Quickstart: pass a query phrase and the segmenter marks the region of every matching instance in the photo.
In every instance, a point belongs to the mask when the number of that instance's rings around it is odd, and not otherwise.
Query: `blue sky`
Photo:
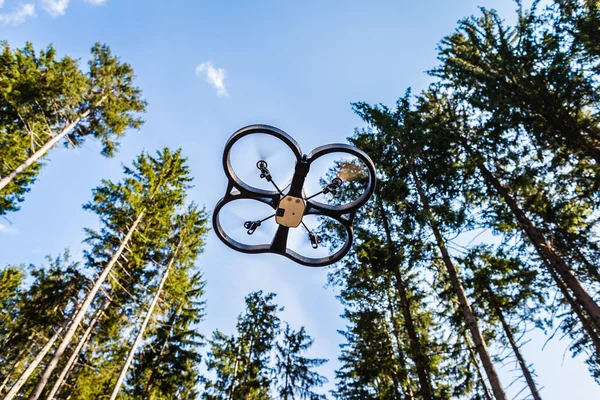
[[[223,144],[234,131],[253,122],[275,125],[295,137],[306,153],[321,144],[344,141],[362,121],[351,112],[350,101],[394,103],[410,85],[416,93],[431,81],[424,71],[436,65],[436,45],[441,38],[454,30],[458,19],[477,12],[477,5],[496,9],[509,20],[513,17],[514,2],[507,0],[347,1],[267,1],[239,2],[108,0],[0,0],[0,37],[14,46],[21,46],[29,39],[37,49],[53,42],[59,53],[86,60],[94,41],[106,42],[122,59],[132,65],[149,104],[146,123],[139,132],[131,132],[123,139],[120,151],[114,159],[101,158],[98,145],[90,141],[78,150],[55,149],[19,212],[8,216],[13,225],[0,220],[0,264],[39,263],[46,254],[56,255],[67,246],[77,258],[82,254],[83,227],[98,228],[97,218],[80,208],[103,178],[120,179],[123,163],[127,164],[143,150],[152,151],[166,146],[183,148],[196,179],[190,197],[210,210],[223,194],[226,182],[221,166]],[[256,289],[278,293],[277,302],[286,308],[282,317],[297,328],[303,324],[316,340],[310,354],[331,359],[321,370],[333,384],[341,336],[335,332],[345,325],[333,290],[325,287],[327,270],[305,268],[275,255],[249,256],[229,250],[211,232],[204,255],[199,260],[207,279],[208,316],[199,329],[208,335],[216,328],[231,333],[246,294]],[[582,358],[572,359],[564,352],[569,343],[555,339],[541,352],[546,337],[534,332],[524,349],[525,357],[536,366],[544,399],[599,399],[600,390],[588,375]],[[508,386],[514,375],[512,363],[501,370],[504,386]],[[516,383],[508,391],[514,394],[521,388]]]

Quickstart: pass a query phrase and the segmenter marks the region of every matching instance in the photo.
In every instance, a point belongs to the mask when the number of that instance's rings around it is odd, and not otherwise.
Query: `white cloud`
[[[17,25],[23,23],[27,19],[35,15],[35,7],[33,3],[27,3],[22,5],[13,12],[5,13],[0,13],[0,24],[7,25]],[[4,6],[4,0],[0,0],[0,7]]]
[[[53,16],[59,16],[64,15],[69,4],[70,0],[40,0],[42,6],[47,12]]]
[[[106,3],[106,0],[86,0],[87,3],[94,5],[102,5]]]
[[[211,61],[207,61],[198,65],[196,68],[196,75],[202,77],[212,86],[217,90],[217,97],[228,97],[228,93],[226,89],[224,81],[226,76],[226,70],[224,69],[214,67]]]
[[[0,234],[4,233],[11,234],[17,234],[21,232],[16,228],[13,228],[0,223]]]

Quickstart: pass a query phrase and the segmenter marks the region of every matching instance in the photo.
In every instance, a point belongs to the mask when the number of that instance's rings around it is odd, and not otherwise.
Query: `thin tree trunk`
[[[159,353],[155,362],[155,366],[160,364],[165,351],[170,341],[171,334],[173,326],[180,311],[181,307],[181,303],[179,303],[177,308],[170,318],[168,322],[169,330],[165,339],[162,345]],[[150,400],[150,394],[154,386],[154,376],[157,369],[152,367],[146,386],[144,390],[143,399]]]
[[[507,400],[506,396],[488,350],[485,340],[478,326],[477,321],[469,303],[456,268],[453,263],[446,247],[445,242],[433,215],[428,200],[414,166],[412,158],[408,157],[408,164],[416,186],[420,200],[431,228],[433,232],[444,263],[446,267],[450,280],[461,307],[461,311],[471,334],[477,353],[479,356],[491,386],[496,400]]]
[[[238,345],[236,351],[236,359],[234,365],[234,374],[232,380],[231,387],[230,387],[228,399],[231,400],[233,399],[233,395],[237,376],[237,372],[239,363],[239,359],[241,348],[241,343],[238,343]]]
[[[520,349],[515,340],[511,328],[506,321],[503,313],[499,306],[496,298],[489,285],[486,287],[491,305],[496,315],[500,321],[506,336],[516,357],[521,370],[533,397],[536,400],[541,400],[539,393],[532,375],[521,353]]]
[[[246,370],[244,373],[244,380],[242,386],[242,387],[245,391],[246,386],[247,388],[248,376],[249,372],[252,365],[252,361],[253,345],[254,339],[250,334],[250,342],[247,359],[247,363]],[[246,392],[244,397],[247,399],[248,397],[248,393]],[[254,334],[254,330],[250,333]]]
[[[135,220],[114,254],[109,261],[103,271],[97,279],[94,285],[86,297],[81,307],[76,314],[63,339],[56,350],[51,360],[43,374],[38,381],[28,400],[37,400],[41,395],[50,377],[57,365],[60,358],[72,340],[76,331],[83,319],[94,298],[119,258],[125,249],[133,234],[136,231],[144,216],[143,210]]]
[[[104,312],[110,304],[110,300],[106,299],[99,309],[95,313],[86,330],[82,336],[79,342],[73,351],[69,359],[63,368],[60,374],[48,395],[46,400],[53,400],[56,395],[59,391],[78,360],[81,351],[88,342],[91,337],[92,331]]]
[[[590,317],[597,328],[600,328],[600,307],[594,300],[582,285],[565,262],[554,250],[552,246],[535,226],[532,221],[528,218],[508,191],[499,181],[492,172],[487,169],[483,162],[478,161],[477,166],[486,181],[507,204],[519,223],[525,234],[534,247],[541,258],[547,261],[547,265],[549,269],[554,269],[568,288],[572,291],[577,301]],[[465,140],[461,138],[462,146],[472,155],[478,157],[479,154],[472,150]]]
[[[130,365],[133,360],[135,353],[140,345],[146,329],[161,295],[163,290],[164,285],[168,277],[170,269],[174,263],[183,241],[183,233],[180,233],[180,240],[170,259],[157,288],[156,293],[150,304],[138,333],[131,347],[125,362],[120,373],[109,400],[115,400],[122,384],[125,378]]]
[[[0,180],[0,191],[10,183],[17,175],[21,173],[27,168],[33,164],[60,141],[66,135],[81,122],[81,120],[89,115],[91,111],[89,109],[83,113],[73,122],[65,127],[60,133],[53,137],[36,151],[28,158],[23,162],[14,170]]]
[[[556,283],[559,288],[565,299],[577,316],[582,325],[582,326],[592,341],[594,345],[596,353],[600,355],[600,337],[597,332],[594,328],[592,324],[579,305],[572,297],[565,286],[556,273],[552,270],[550,270],[552,277]]]
[[[387,296],[388,311],[390,311],[392,334],[395,341],[398,354],[398,362],[400,366],[400,379],[404,381],[406,385],[399,385],[404,395],[410,400],[414,400],[415,398],[412,390],[410,377],[408,374],[405,357],[404,353],[401,346],[402,341],[400,338],[396,321],[394,309],[391,301],[391,297],[388,291]],[[394,386],[396,391],[398,392],[398,386],[396,377],[393,378]]]
[[[17,370],[21,363],[25,361],[29,358],[26,354],[30,348],[26,347],[17,355],[17,359],[6,376],[3,380],[2,384],[0,386],[0,393],[1,395],[13,375]],[[27,341],[29,343],[37,335],[32,333]]]
[[[485,396],[487,400],[492,400],[492,396],[488,388],[478,363],[476,355],[474,352],[470,342],[465,335],[464,339],[474,366],[482,388]]]
[[[412,357],[414,361],[420,386],[420,395],[425,400],[429,400],[433,399],[432,389],[429,379],[429,375],[425,367],[425,362],[421,348],[421,344],[415,326],[406,292],[405,283],[401,276],[400,265],[394,265],[390,264],[389,267],[393,272],[395,277],[396,289],[400,297],[400,303],[404,320],[404,323],[409,340]],[[397,252],[392,238],[390,226],[381,200],[377,198],[377,204],[382,220],[386,238],[388,253],[388,262],[392,262],[395,258]]]
[[[23,162],[14,170],[5,177],[0,177],[0,192],[5,187],[19,174],[34,163],[53,147],[91,113],[91,108],[85,111],[74,121],[65,127],[62,131],[52,138],[36,151],[26,160]],[[95,108],[99,106],[108,98],[108,93],[92,106]]]
[[[286,391],[285,390],[285,395],[284,400],[288,400],[288,391],[287,393],[288,388],[288,384],[289,368],[290,365],[289,352],[288,353],[286,356],[286,369],[285,382],[284,387]]]
[[[47,342],[34,359],[11,388],[3,400],[12,400],[18,393],[21,388],[26,382],[31,375],[42,361],[47,354],[55,343],[62,332],[66,326],[61,326]]]

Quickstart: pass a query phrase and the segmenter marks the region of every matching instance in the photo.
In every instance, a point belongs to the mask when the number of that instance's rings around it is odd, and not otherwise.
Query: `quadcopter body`
[[[374,190],[376,181],[374,164],[367,154],[353,146],[345,144],[332,144],[318,147],[308,154],[303,154],[297,142],[282,130],[266,125],[250,125],[235,132],[226,143],[223,158],[223,167],[228,180],[226,194],[216,205],[213,215],[213,226],[218,237],[230,248],[246,253],[273,253],[282,255],[306,266],[324,266],[338,261],[345,256],[350,249],[353,237],[352,223],[357,210],[368,201]],[[295,163],[291,180],[281,188],[276,184],[273,174],[277,172],[269,169],[269,164],[263,159],[256,160],[256,174],[263,180],[270,183],[273,190],[268,190],[254,186],[242,180],[233,167],[231,155],[232,149],[237,142],[251,135],[265,135],[283,142],[290,151]],[[309,196],[305,195],[305,185],[307,176],[311,171],[311,165],[321,158],[335,153],[341,153],[356,160],[355,164],[360,164],[361,175],[364,182],[363,189],[356,197],[344,204],[329,204],[318,199],[324,196],[335,196],[342,188],[344,181],[340,176],[335,176],[328,183],[324,181],[321,190]],[[222,208],[239,200],[254,200],[269,206],[274,212],[262,219],[245,220],[242,225],[248,235],[253,235],[267,221],[274,219],[277,227],[270,243],[247,244],[227,233],[222,224],[221,215]],[[304,230],[312,248],[316,250],[324,246],[322,237],[309,228],[303,220],[308,216],[315,216],[319,218],[329,218],[335,222],[343,233],[343,243],[331,254],[314,256],[309,254],[301,254],[289,248],[288,239],[291,228]]]

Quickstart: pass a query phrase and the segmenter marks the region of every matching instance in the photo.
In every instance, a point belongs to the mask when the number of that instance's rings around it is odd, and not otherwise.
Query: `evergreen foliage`
[[[275,293],[264,294],[260,291],[251,293],[245,297],[246,309],[238,317],[236,334],[228,336],[216,329],[209,341],[210,349],[207,355],[206,366],[215,375],[214,379],[207,379],[202,396],[206,399],[271,399],[274,391],[282,398],[320,399],[324,397],[311,389],[324,385],[326,379],[313,370],[327,361],[322,359],[308,359],[301,354],[312,346],[312,341],[303,328],[295,332],[287,325],[282,334],[280,326],[281,322],[277,313],[283,310],[274,303]],[[277,341],[278,334],[282,338]]]
[[[68,56],[59,59],[55,50],[51,45],[37,53],[30,42],[21,49],[12,50],[6,42],[2,42],[0,57],[0,161],[0,216],[19,209],[18,205],[37,176],[42,166],[41,158],[59,142],[67,147],[80,147],[87,138],[94,138],[101,143],[103,156],[112,157],[119,146],[118,140],[130,128],[139,128],[142,123],[138,113],[144,112],[146,104],[141,95],[141,91],[133,85],[134,74],[131,67],[112,54],[108,46],[98,43],[92,46],[88,72],[80,71],[78,61]]]

